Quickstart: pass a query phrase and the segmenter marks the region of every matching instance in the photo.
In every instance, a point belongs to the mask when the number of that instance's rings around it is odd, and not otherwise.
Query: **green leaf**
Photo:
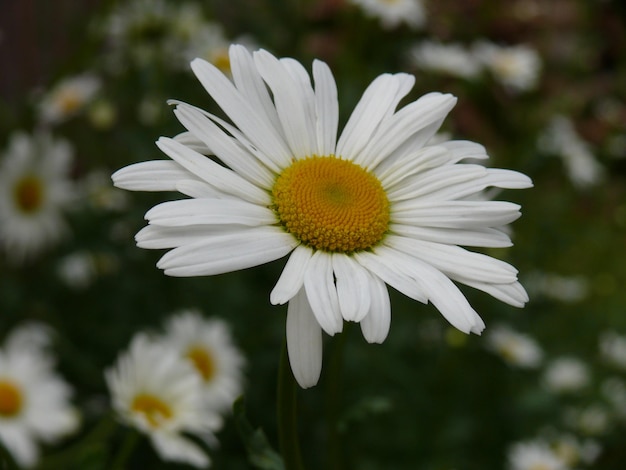
[[[247,451],[250,463],[255,467],[262,470],[284,470],[284,465],[281,457],[271,446],[265,434],[261,428],[254,429],[248,420],[245,414],[245,405],[243,397],[239,397],[233,405],[234,417],[236,425]]]

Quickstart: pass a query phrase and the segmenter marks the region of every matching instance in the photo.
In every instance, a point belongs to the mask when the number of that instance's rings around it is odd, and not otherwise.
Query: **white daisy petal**
[[[182,144],[190,148],[195,151],[204,155],[210,155],[214,152],[208,147],[206,143],[197,137],[193,132],[185,131],[173,137],[173,139]]]
[[[516,204],[502,201],[427,201],[423,202],[413,203],[413,207],[398,208],[394,211],[393,218],[395,222],[402,224],[422,226],[464,229],[470,228],[493,227],[499,227],[507,224],[517,219],[521,215],[519,211],[520,206]],[[413,201],[407,201],[406,206],[410,206]],[[396,207],[401,206],[397,203]]]
[[[255,145],[269,157],[273,159],[275,166],[269,169],[278,171],[288,165],[291,158],[289,150],[285,144],[280,132],[265,119],[265,113],[259,113],[235,87],[215,66],[201,59],[196,59],[191,62],[192,69],[206,90],[236,125],[240,129],[248,136]],[[239,58],[232,56],[231,61],[236,62]]]
[[[321,251],[316,251],[309,260],[309,264],[304,277],[304,287],[312,310],[317,320],[324,331],[331,336],[342,331],[343,326],[342,319],[337,292],[334,282],[333,276],[331,255]]]
[[[417,133],[424,129],[428,129],[428,134],[422,137],[423,142],[429,140],[437,129],[429,126],[434,123],[440,123],[456,103],[456,98],[449,94],[429,93],[406,106],[382,122],[370,140],[367,146],[362,150],[354,161],[364,167],[369,168],[375,168],[378,164],[392,153],[406,141]]]
[[[280,130],[281,126],[276,109],[269,93],[267,87],[255,65],[254,60],[249,52],[244,46],[238,45],[234,45],[230,46],[231,68],[234,82],[238,90],[244,95],[247,100],[255,109],[259,110],[272,125],[273,129]]]
[[[386,283],[408,297],[423,303],[428,301],[427,295],[417,283],[405,272],[402,259],[383,246],[376,247],[374,254],[371,252],[358,252],[353,255],[358,262]],[[384,250],[380,255],[377,253],[381,250]]]
[[[174,112],[180,122],[203,142],[211,147],[212,153],[240,175],[258,186],[265,188],[270,188],[274,178],[273,173],[263,165],[249,153],[234,139],[228,136],[212,121],[192,107],[180,104]]]
[[[403,179],[423,171],[446,164],[450,160],[449,152],[443,146],[430,146],[418,150],[413,153],[407,153],[396,159],[388,159],[377,166],[374,171],[379,178],[384,187],[392,187]],[[388,160],[389,164],[386,164]]]
[[[190,199],[165,202],[157,205],[147,212],[145,217],[152,224],[171,227],[204,224],[238,224],[250,226],[271,225],[276,223],[276,216],[270,209],[238,200],[201,198],[203,199]]]
[[[315,84],[315,104],[317,121],[316,122],[318,155],[330,155],[335,154],[339,113],[338,107],[337,88],[334,78],[327,64],[316,59],[313,64],[313,73]]]
[[[462,282],[468,286],[487,293],[488,294],[499,300],[515,307],[522,308],[529,300],[528,295],[522,285],[518,282],[507,284],[494,284],[475,281],[466,281],[468,280]]]
[[[142,229],[136,234],[135,238],[138,247],[149,249],[167,249],[199,242],[208,236],[212,236],[217,234],[228,235],[238,232],[242,226],[225,225],[215,226],[197,225],[178,227],[164,227],[153,225],[148,225]]]
[[[206,468],[210,463],[208,456],[203,452],[199,446],[192,441],[178,434],[172,433],[155,433],[151,438],[152,443],[157,452],[164,460],[182,462],[189,464],[198,468]]]
[[[218,190],[202,180],[182,180],[175,184],[175,190],[189,197],[194,198],[228,199],[233,197],[232,196],[222,193]]]
[[[369,274],[369,289],[371,300],[369,311],[360,323],[363,336],[370,343],[382,343],[386,338],[390,329],[391,319],[391,306],[388,291],[384,282],[376,276]]]
[[[303,285],[304,281],[304,276],[307,269],[308,263],[314,251],[304,245],[298,245],[291,254],[275,286],[270,294],[270,300],[272,304],[283,304],[289,301],[299,292]]]
[[[517,281],[517,270],[510,265],[501,261],[482,254],[468,251],[458,246],[454,246],[392,235],[387,237],[385,243],[389,246],[418,258],[434,267],[453,279],[463,283],[467,280],[487,283],[506,284]]]
[[[165,254],[156,265],[168,275],[183,277],[213,275],[244,269],[266,263],[282,257],[291,251],[298,243],[295,238],[279,229],[271,227],[257,227],[231,234],[218,234],[214,236],[209,235],[201,241],[179,247]]]
[[[280,61],[266,51],[256,51],[253,56],[256,66],[264,80],[272,91],[277,112],[287,141],[291,150],[291,155],[296,158],[303,158],[315,152],[316,137],[311,133],[316,130],[311,119],[310,107],[312,103],[313,93],[307,73],[306,78],[309,82],[308,87],[299,80],[301,74],[292,62]]]
[[[385,74],[376,78],[365,91],[359,102],[352,113],[337,143],[336,155],[345,158],[354,159],[367,144],[371,136],[382,120],[391,114],[399,102],[410,90],[414,83],[414,77],[406,74],[399,74],[393,75]]]
[[[156,160],[132,164],[117,171],[112,175],[112,179],[115,186],[123,189],[135,191],[175,191],[177,182],[188,180],[196,181],[200,179],[172,160]]]
[[[352,321],[359,322],[365,317],[369,310],[371,302],[369,288],[369,276],[366,270],[349,256],[342,253],[334,253],[332,256],[332,264],[340,309],[343,317],[347,321]]]
[[[414,225],[391,224],[389,230],[393,233],[415,239],[454,245],[484,247],[508,247],[512,245],[510,237],[505,233],[497,229],[493,228],[459,229],[434,227],[426,227]]]
[[[484,146],[474,142],[462,140],[457,140],[455,141],[449,141],[438,144],[445,147],[450,153],[452,157],[450,162],[456,163],[465,159],[485,159],[489,158],[487,154]]]
[[[288,356],[295,379],[302,388],[308,388],[317,384],[321,372],[322,362],[322,331],[309,303],[304,288],[300,290],[289,302],[286,325],[286,332]]]
[[[265,191],[247,181],[232,171],[223,167],[205,156],[193,151],[173,140],[161,137],[157,142],[157,146],[165,153],[178,163],[210,184],[221,191],[227,194],[231,194],[253,203],[264,205],[269,205],[270,201],[269,196]]]

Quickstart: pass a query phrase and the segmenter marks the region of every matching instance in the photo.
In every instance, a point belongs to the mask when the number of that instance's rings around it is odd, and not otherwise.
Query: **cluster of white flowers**
[[[580,467],[593,464],[602,450],[596,441],[589,439],[582,440],[571,434],[560,434],[555,436],[548,436],[536,438],[531,440],[518,442],[511,445],[508,451],[508,470],[573,470]]]
[[[15,329],[5,338],[4,345],[0,352],[0,442],[11,454],[20,467],[31,467],[37,463],[40,451],[38,446],[40,442],[51,443],[75,431],[79,425],[79,415],[70,403],[71,389],[57,374],[52,356],[49,350],[50,330],[39,324],[28,324]]]
[[[41,99],[39,112],[41,121],[45,124],[58,124],[77,114],[84,109],[87,104],[91,102],[101,87],[100,79],[92,74],[84,74],[65,78],[50,89]]]
[[[162,0],[133,0],[129,2],[124,2],[110,14],[103,27],[109,48],[106,61],[112,72],[124,71],[119,67],[128,66],[128,59],[133,65],[145,66],[155,62],[180,69],[186,69],[190,60],[200,57],[213,63],[224,71],[229,71],[228,48],[229,42],[221,25],[207,20],[197,3]],[[243,44],[255,44],[251,38],[240,40]]]
[[[554,154],[561,158],[570,179],[574,186],[582,189],[594,186],[601,182],[605,175],[605,169],[594,156],[588,143],[579,136],[571,119],[562,115],[552,117],[545,130],[540,136],[538,142],[539,149],[544,152]]]
[[[537,52],[529,46],[525,45],[504,46],[492,43],[484,40],[467,47],[457,43],[446,44],[433,40],[425,40],[412,47],[409,53],[409,59],[412,65],[420,69],[462,78],[470,80],[478,78],[484,71],[488,71],[496,81],[500,82],[504,87],[514,92],[521,92],[531,90],[537,86],[541,69],[541,60]]]
[[[497,325],[489,331],[487,338],[487,347],[505,360],[509,364],[517,367],[526,368],[534,368],[540,365],[544,355],[543,351],[537,341],[530,336],[516,331],[508,325]]]
[[[193,434],[209,446],[217,442],[215,435],[222,425],[222,416],[242,391],[242,377],[243,357],[232,341],[227,325],[219,319],[204,319],[198,311],[188,310],[172,316],[166,324],[165,335],[150,336],[140,332],[134,337],[128,351],[120,355],[115,365],[105,372],[111,395],[114,409],[122,422],[137,429],[148,436],[158,454],[165,460],[184,462],[199,467],[205,467],[210,463],[210,459],[202,448],[182,433]]]
[[[626,370],[626,336],[620,334],[614,331],[607,331],[600,335],[599,347],[602,357],[609,363],[622,369]]]

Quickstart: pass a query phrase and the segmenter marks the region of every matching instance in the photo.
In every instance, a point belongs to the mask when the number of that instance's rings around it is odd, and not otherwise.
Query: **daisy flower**
[[[62,212],[75,198],[75,188],[69,179],[72,151],[70,144],[64,140],[55,140],[48,134],[40,134],[30,137],[22,133],[16,133],[10,140],[8,148],[0,164],[0,245],[14,261],[21,261],[28,257],[36,254],[46,247],[60,240],[67,231],[66,225]]]
[[[221,427],[221,418],[203,406],[200,378],[190,363],[179,356],[177,351],[162,344],[149,340],[145,335],[137,335],[132,341],[128,352],[120,356],[115,366],[104,373],[112,397],[113,407],[122,422],[137,429],[148,436],[157,453],[165,460],[183,462],[199,467],[206,467],[210,462],[209,458],[203,450],[182,433],[191,433],[210,443],[215,442],[214,432]]]
[[[490,70],[496,80],[513,91],[527,91],[535,88],[539,79],[541,67],[541,59],[537,52],[529,46],[524,45],[506,46],[502,46],[485,41],[480,41],[475,44],[473,48],[476,59]]]
[[[586,364],[577,358],[566,356],[562,356],[551,361],[546,368],[543,379],[545,386],[550,390],[556,393],[564,393],[577,391],[588,385],[590,381],[590,371]]]
[[[41,328],[33,325],[15,330],[6,340],[4,347],[0,352],[0,441],[21,467],[32,467],[39,459],[39,442],[50,443],[76,430],[79,423],[78,414],[70,404],[71,388],[55,373],[49,354],[43,350],[48,340],[47,333]]]
[[[242,369],[244,362],[244,358],[234,344],[227,324],[219,319],[204,319],[198,311],[190,310],[181,312],[170,318],[166,325],[166,334],[164,340],[179,352],[181,356],[190,360],[202,379],[203,395],[204,400],[211,409],[222,410],[230,408],[242,389]]]
[[[508,452],[509,470],[568,470],[569,468],[556,452],[550,448],[547,442],[540,440],[534,441],[520,442],[513,445]]]
[[[232,81],[211,64],[198,58],[191,63],[195,74],[232,123],[190,105],[178,102],[174,113],[188,130],[174,139],[160,138],[156,145],[173,160],[141,162],[119,170],[112,177],[117,186],[130,190],[179,191],[191,198],[160,204],[145,214],[150,223],[135,236],[140,248],[173,249],[157,262],[168,276],[212,275],[248,268],[291,255],[269,298],[273,304],[287,304],[287,343],[292,370],[301,387],[310,387],[318,381],[322,359],[322,330],[331,336],[342,331],[343,320],[359,322],[367,342],[383,342],[390,327],[390,301],[385,283],[419,302],[432,302],[453,325],[464,332],[481,333],[484,323],[452,281],[472,286],[512,305],[521,306],[528,300],[513,266],[457,246],[508,246],[512,243],[501,227],[520,217],[518,204],[484,200],[482,192],[486,187],[521,188],[532,186],[527,176],[514,172],[459,162],[466,158],[487,158],[484,147],[468,141],[449,141],[434,146],[426,145],[456,101],[450,94],[430,93],[396,111],[397,104],[412,88],[415,77],[405,74],[382,74],[367,88],[338,139],[338,90],[328,66],[319,60],[313,63],[314,88],[304,67],[294,59],[279,59],[263,50],[251,54],[241,46],[230,47]],[[202,153],[217,156],[225,167]]]
[[[360,7],[369,15],[378,18],[385,29],[392,29],[397,27],[404,22],[413,29],[421,28],[425,21],[425,12],[421,0],[351,0],[352,3]]]
[[[93,98],[100,88],[100,80],[96,77],[90,74],[85,74],[77,76],[66,78],[49,91],[43,98],[40,107],[40,114],[42,121],[51,124],[56,124],[65,120],[75,115],[85,107]]]
[[[450,75],[466,79],[475,79],[482,70],[482,66],[471,53],[466,50],[462,45],[457,43],[447,44],[443,44],[437,41],[431,41],[423,41],[413,47],[409,53],[412,64],[421,69]]]
[[[539,345],[533,338],[528,335],[517,332],[507,326],[499,325],[493,329],[487,337],[487,347],[502,357],[505,361],[511,365],[526,368],[533,368],[538,366],[543,359],[543,351]]]

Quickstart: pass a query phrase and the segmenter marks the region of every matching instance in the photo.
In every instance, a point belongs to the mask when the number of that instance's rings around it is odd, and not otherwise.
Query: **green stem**
[[[341,381],[343,362],[343,352],[349,325],[345,324],[343,333],[334,337],[331,343],[332,347],[327,372],[326,392],[327,414],[327,436],[328,462],[330,470],[341,470],[343,467],[341,449],[341,440],[338,430],[338,421],[340,410],[340,399]]]
[[[126,438],[116,456],[110,469],[113,470],[122,470],[126,467],[126,463],[139,440],[140,435],[138,431],[133,430],[129,430],[127,434]]]
[[[302,462],[298,438],[297,427],[297,386],[291,370],[288,358],[286,343],[281,353],[280,363],[278,375],[277,404],[278,437],[279,443],[279,449],[284,462],[285,470],[305,470]]]

